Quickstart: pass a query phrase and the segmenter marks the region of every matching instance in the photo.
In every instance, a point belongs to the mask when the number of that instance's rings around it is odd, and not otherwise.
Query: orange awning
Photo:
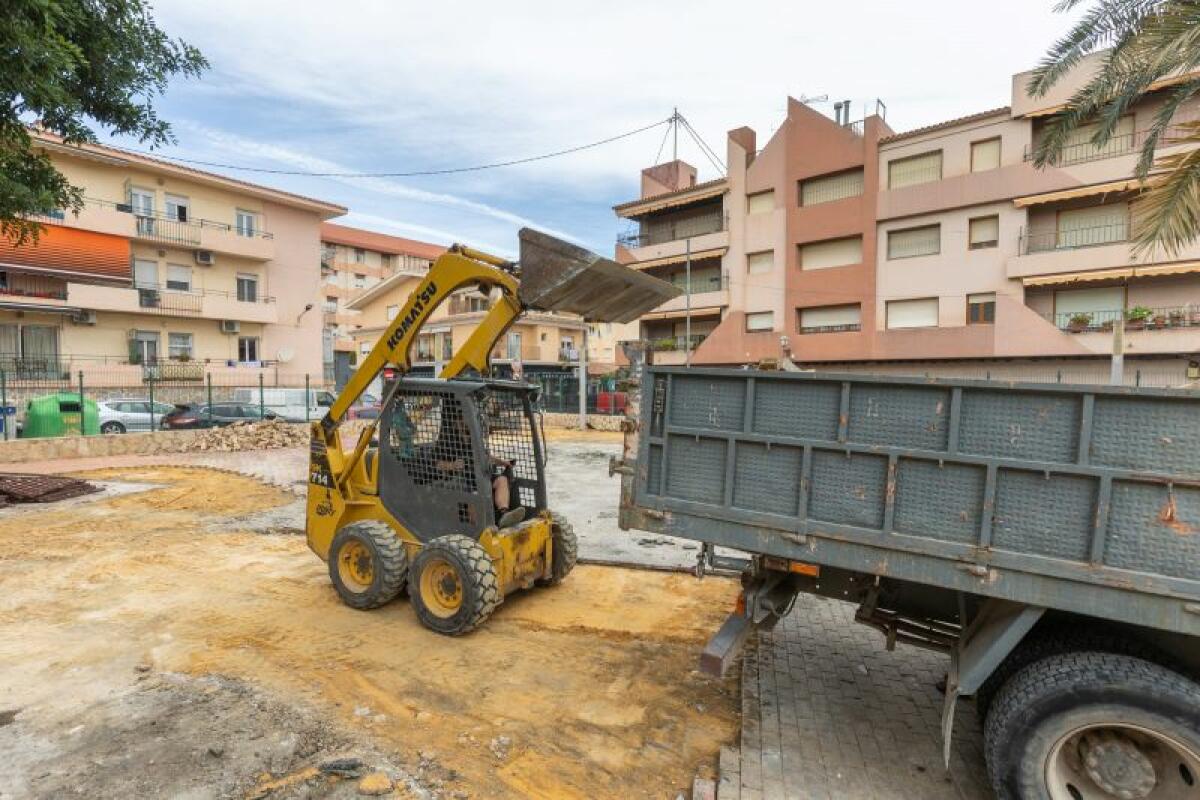
[[[129,240],[123,237],[54,224],[48,224],[43,227],[37,243],[30,242],[17,246],[12,238],[0,238],[0,267],[22,268],[37,272],[49,272],[69,277],[82,277],[126,281],[132,278]]]
[[[1015,198],[1012,203],[1018,208],[1076,198],[1094,196],[1117,192],[1121,192],[1137,190],[1141,185],[1140,181],[1133,179],[1125,179],[1104,183]]]
[[[640,270],[652,267],[680,264],[685,264],[688,258],[687,254],[682,254],[641,261],[633,262],[627,265],[633,268]],[[689,257],[693,263],[705,259],[722,257],[728,248],[721,247],[700,251],[692,252]]]
[[[1028,286],[1060,285],[1072,283],[1170,275],[1200,272],[1200,260],[1165,264],[1159,264],[1039,276],[1031,276],[1023,279],[1023,285]]]
[[[686,317],[688,313],[686,309],[681,309],[673,311],[653,312],[641,316],[640,320],[657,319],[665,319],[682,318]],[[719,315],[722,309],[722,306],[711,306],[709,307],[694,307],[689,311],[692,317]]]

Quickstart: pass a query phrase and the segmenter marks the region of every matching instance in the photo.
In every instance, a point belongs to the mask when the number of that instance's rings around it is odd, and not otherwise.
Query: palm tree
[[[1165,100],[1144,137],[1135,173],[1145,189],[1137,203],[1132,235],[1135,256],[1160,248],[1171,256],[1200,236],[1200,147],[1156,159],[1155,150],[1165,145],[1200,144],[1200,121],[1172,123],[1177,110],[1200,92],[1200,2],[1195,0],[1098,0],[1070,30],[1052,46],[1036,70],[1029,87],[1030,96],[1043,96],[1087,55],[1105,49],[1095,76],[1069,99],[1063,111],[1050,120],[1033,157],[1037,166],[1054,165],[1075,131],[1094,122],[1097,129],[1090,143],[1102,148],[1112,136],[1122,115],[1147,91],[1164,86]],[[1084,0],[1060,0],[1055,10],[1062,13],[1076,9]]]

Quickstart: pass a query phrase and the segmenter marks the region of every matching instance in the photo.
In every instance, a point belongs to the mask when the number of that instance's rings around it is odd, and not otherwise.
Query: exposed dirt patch
[[[370,764],[401,780],[401,792],[446,797],[671,797],[736,734],[736,685],[701,677],[694,669],[699,649],[731,606],[737,587],[727,580],[582,566],[560,587],[512,595],[481,630],[456,640],[421,629],[407,603],[400,601],[372,612],[352,611],[337,600],[322,564],[296,535],[261,535],[247,522],[295,503],[293,495],[210,470],[154,467],[122,472],[129,479],[161,486],[145,492],[0,520],[0,711],[20,709],[13,724],[0,727],[0,751],[16,754],[23,781],[52,757],[56,784],[8,784],[0,769],[0,795],[58,796],[79,784],[93,797],[164,796],[202,797],[264,792],[263,796],[337,796],[351,787],[310,774],[317,761],[336,749],[378,754]],[[169,774],[156,789],[117,780],[145,767],[151,758]],[[206,748],[216,739],[245,756],[212,764]],[[284,748],[243,746],[242,728]],[[73,739],[92,729],[116,731],[117,748],[102,735]],[[162,684],[162,672],[184,676]],[[88,474],[112,480],[111,471]]]

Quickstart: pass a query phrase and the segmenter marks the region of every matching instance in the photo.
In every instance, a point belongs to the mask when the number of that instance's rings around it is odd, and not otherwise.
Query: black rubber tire
[[[1005,683],[997,694],[984,726],[985,755],[992,786],[998,800],[1045,800],[1049,797],[1044,774],[1047,758],[1055,742],[1071,731],[1089,725],[1116,721],[1167,734],[1200,753],[1200,721],[1195,710],[1200,706],[1200,685],[1166,667],[1128,655],[1100,652],[1074,652],[1055,655],[1028,664]]]
[[[126,428],[122,423],[115,421],[109,421],[100,426],[100,432],[103,434],[122,434],[126,433]]]
[[[552,513],[552,560],[550,577],[543,579],[539,583],[545,586],[554,586],[560,584],[576,565],[578,552],[578,541],[572,525],[564,517]]]
[[[408,560],[404,545],[387,524],[374,520],[350,523],[337,532],[331,545],[327,563],[331,580],[344,604],[359,610],[367,610],[379,607],[393,600],[404,588],[408,572]],[[356,591],[343,582],[338,567],[338,555],[349,542],[360,542],[370,551],[373,569],[373,581],[365,591]]]
[[[408,580],[409,598],[421,623],[431,630],[444,635],[457,636],[469,633],[485,621],[502,601],[496,569],[489,555],[478,542],[462,535],[453,534],[437,538],[426,544],[413,560]],[[421,592],[421,572],[435,559],[443,559],[452,566],[457,574],[463,595],[459,610],[450,617],[442,617],[432,612],[427,606]]]
[[[976,713],[981,721],[985,719],[996,694],[1009,678],[1033,662],[1055,655],[1076,652],[1102,652],[1128,655],[1164,665],[1179,672],[1185,672],[1168,654],[1139,639],[1128,631],[1107,629],[1077,620],[1067,622],[1055,620],[1037,626],[991,674],[974,696]]]

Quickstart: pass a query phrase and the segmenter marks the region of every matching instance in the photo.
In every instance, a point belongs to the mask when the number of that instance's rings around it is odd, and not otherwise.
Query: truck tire
[[[446,635],[456,636],[468,633],[484,622],[501,602],[496,569],[489,555],[478,542],[462,535],[448,535],[437,538],[425,545],[414,559],[409,577],[410,600],[422,624],[433,631]]]
[[[576,565],[578,549],[577,537],[572,526],[564,517],[554,514],[552,518],[552,540],[553,546],[550,576],[540,582],[544,586],[552,586],[560,584]]]
[[[344,603],[356,609],[365,610],[376,608],[394,599],[404,587],[408,571],[407,555],[403,544],[387,524],[377,521],[360,521],[345,526],[335,535],[329,551],[328,566],[331,581]]]
[[[1101,652],[1076,652],[1054,655],[1028,664],[999,689],[984,726],[985,754],[992,786],[999,800],[1084,800],[1137,798],[1147,800],[1195,796],[1200,784],[1200,685],[1163,666],[1127,655]]]

